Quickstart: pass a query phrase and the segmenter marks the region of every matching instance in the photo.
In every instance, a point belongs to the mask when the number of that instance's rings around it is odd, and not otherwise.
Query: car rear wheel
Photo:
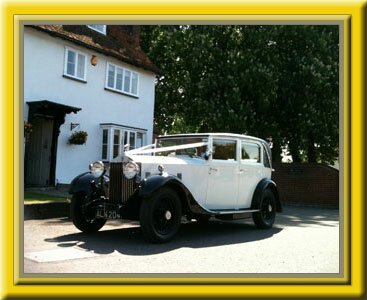
[[[79,230],[83,232],[88,233],[96,232],[102,228],[106,222],[106,219],[98,218],[94,218],[93,212],[88,213],[85,207],[85,203],[89,202],[87,196],[84,194],[74,194],[71,199],[70,212],[71,218],[74,224]]]
[[[266,229],[271,228],[275,220],[276,212],[276,205],[274,193],[269,189],[267,189],[263,192],[262,196],[261,201],[259,206],[260,210],[259,212],[253,213],[253,220],[256,226],[261,229]]]
[[[164,187],[151,197],[144,199],[140,209],[140,222],[142,231],[146,239],[155,243],[162,243],[167,242],[173,238],[178,231],[181,223],[182,210],[181,209],[181,203],[179,197],[175,191],[168,187]]]

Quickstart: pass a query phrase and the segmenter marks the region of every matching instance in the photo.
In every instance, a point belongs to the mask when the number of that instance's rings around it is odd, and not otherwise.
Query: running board
[[[243,209],[241,210],[211,210],[212,213],[216,215],[220,215],[235,214],[251,213],[255,212],[259,212],[261,210],[257,209]]]

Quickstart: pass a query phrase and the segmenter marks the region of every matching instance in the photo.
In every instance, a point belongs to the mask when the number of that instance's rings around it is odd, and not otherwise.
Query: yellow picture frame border
[[[1,162],[3,167],[0,178],[1,204],[1,281],[0,285],[2,298],[81,297],[93,298],[126,297],[276,297],[332,297],[361,297],[365,290],[365,221],[364,186],[365,120],[365,70],[366,1],[275,1],[200,1],[152,2],[146,1],[106,2],[102,4],[95,2],[74,2],[69,0],[63,3],[57,2],[52,3],[46,2],[31,3],[25,2],[4,2],[2,6],[2,76],[1,85],[2,97],[1,136],[3,144],[1,148]],[[128,21],[166,22],[177,21],[209,21],[217,22],[229,20],[268,22],[326,22],[335,21],[342,22],[344,30],[343,47],[344,58],[343,79],[343,138],[344,178],[343,182],[344,236],[344,276],[340,278],[321,277],[317,278],[300,277],[218,278],[85,278],[81,277],[59,278],[22,278],[19,271],[19,235],[20,187],[20,123],[20,116],[19,43],[21,21],[104,20],[117,21],[122,19]]]

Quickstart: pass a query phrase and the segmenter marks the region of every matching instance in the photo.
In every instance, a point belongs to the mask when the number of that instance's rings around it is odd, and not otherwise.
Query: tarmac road
[[[301,273],[326,273],[335,277],[339,272],[339,211],[330,209],[285,207],[283,213],[277,215],[275,226],[269,230],[257,230],[251,219],[232,221],[218,221],[214,219],[203,225],[195,222],[188,222],[182,225],[177,237],[171,242],[164,244],[150,244],[144,240],[137,222],[129,222],[109,221],[100,232],[90,235],[79,232],[67,218],[59,218],[40,220],[28,220],[24,222],[24,273],[120,273],[119,277],[134,277],[138,273],[180,273],[187,277],[191,272],[196,276],[208,276],[197,273],[229,273],[252,274],[277,273]]]

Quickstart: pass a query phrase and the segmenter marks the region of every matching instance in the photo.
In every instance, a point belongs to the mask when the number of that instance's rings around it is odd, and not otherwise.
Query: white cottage
[[[96,160],[109,161],[121,153],[125,144],[129,144],[131,149],[152,143],[155,84],[155,77],[160,71],[149,59],[140,47],[139,26],[97,25],[32,25],[24,27],[24,122],[31,125],[31,132],[26,136],[25,149],[25,186],[53,186],[57,184],[67,184],[78,174],[87,170],[89,163]],[[88,135],[86,143],[82,145],[69,144],[69,137],[76,131],[85,131]]]

